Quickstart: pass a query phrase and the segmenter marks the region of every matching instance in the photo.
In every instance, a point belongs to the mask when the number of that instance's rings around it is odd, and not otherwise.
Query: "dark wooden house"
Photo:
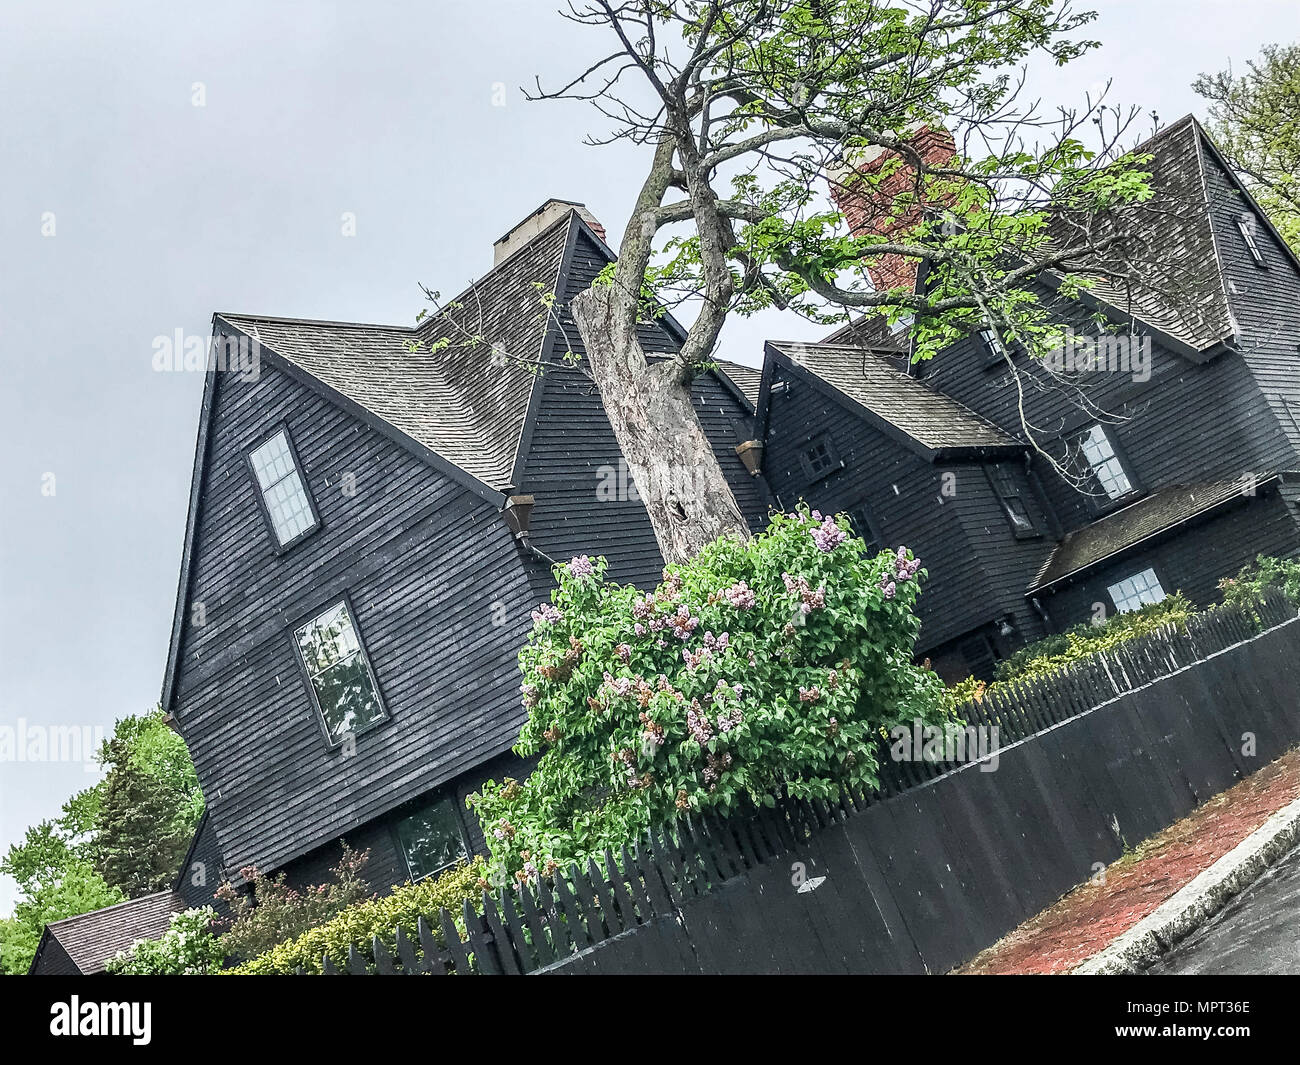
[[[646,586],[658,581],[663,563],[593,383],[563,357],[582,346],[564,307],[613,257],[582,206],[553,199],[497,242],[495,267],[441,313],[412,328],[217,313],[213,339],[258,353],[257,374],[209,371],[203,400],[180,581],[162,701],[190,748],[208,807],[174,890],[179,905],[207,905],[220,879],[253,865],[302,885],[323,880],[345,841],[372,854],[366,873],[375,890],[434,873],[483,844],[463,801],[483,780],[525,770],[510,750],[523,720],[516,658],[536,603],[549,595],[551,559],[605,554],[613,578]],[[1013,352],[1037,446],[1027,440],[1009,365],[977,335],[913,367],[905,334],[868,318],[820,344],[770,342],[760,372],[728,364],[695,382],[699,413],[745,515],[757,528],[770,508],[805,500],[826,512],[846,512],[870,542],[913,547],[928,569],[919,649],[949,679],[991,672],[997,658],[1044,634],[1180,590],[1204,604],[1220,579],[1257,555],[1300,552],[1300,263],[1232,175],[1195,121],[1186,118],[1147,143],[1156,194],[1138,243],[1151,263],[1121,290],[1112,285],[1068,301],[1042,276],[1043,294],[1079,333],[1106,331],[1150,338],[1150,373],[1089,373],[1063,379]],[[647,351],[671,353],[684,335],[671,319],[643,329]],[[1037,447],[1078,472],[1068,481]]]
[[[1299,551],[1300,387],[1300,263],[1232,173],[1197,122],[1189,116],[1142,145],[1155,196],[1132,221],[1135,232],[1125,251],[1132,276],[1122,290],[1111,281],[1075,300],[1058,296],[1052,275],[1041,277],[1042,296],[1077,335],[1134,344],[1126,364],[1111,356],[1105,368],[1048,367],[1017,351],[1007,360],[985,336],[968,337],[921,364],[910,365],[906,331],[892,332],[879,318],[859,321],[822,345],[769,344],[758,407],[767,479],[783,504],[802,498],[826,511],[848,510],[882,544],[906,543],[922,557],[932,576],[920,603],[923,625],[920,648],[948,678],[989,674],[997,657],[1036,637],[1183,591],[1199,605],[1214,600],[1218,581],[1260,554],[1293,555]],[[1030,448],[1025,425],[1034,427],[1036,448]]]
[[[208,903],[223,870],[238,883],[245,866],[286,873],[291,883],[319,883],[340,854],[340,839],[371,853],[366,876],[377,890],[433,873],[483,844],[463,799],[487,778],[521,772],[511,749],[523,721],[516,658],[537,603],[549,596],[551,559],[605,554],[612,578],[647,585],[660,580],[662,561],[642,502],[634,495],[596,388],[563,357],[582,348],[563,307],[613,256],[581,206],[551,200],[497,244],[497,265],[441,313],[412,328],[217,314],[213,336],[260,353],[260,373],[209,372],[203,404],[178,600],[162,701],[190,748],[207,802],[207,814],[177,886],[189,905]],[[699,410],[744,509],[756,523],[766,511],[760,484],[747,473],[734,448],[750,436],[756,373],[737,369],[738,384],[720,371],[697,382]],[[671,320],[643,332],[647,350],[671,352],[683,335]]]

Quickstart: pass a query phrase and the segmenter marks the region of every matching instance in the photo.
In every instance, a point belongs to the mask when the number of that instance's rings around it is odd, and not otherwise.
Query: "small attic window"
[[[1256,239],[1255,231],[1256,225],[1254,217],[1245,213],[1237,219],[1237,225],[1242,235],[1243,240],[1256,266],[1262,269],[1267,269],[1267,264]]]
[[[977,332],[983,367],[987,369],[1005,363],[997,332],[991,327],[986,326]]]
[[[320,526],[318,517],[299,470],[299,463],[287,430],[281,427],[268,439],[249,453],[249,462],[257,482],[264,515],[275,539],[278,551],[286,551]]]
[[[809,440],[803,447],[800,454],[800,461],[806,476],[810,482],[818,481],[835,471],[841,469],[844,465],[829,435],[824,433]]]

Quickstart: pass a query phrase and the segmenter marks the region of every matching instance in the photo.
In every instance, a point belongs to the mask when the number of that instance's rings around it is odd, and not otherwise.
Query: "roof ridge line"
[[[97,916],[106,912],[149,900],[162,895],[167,895],[179,900],[179,893],[173,888],[166,888],[107,906],[47,923],[47,927],[53,927],[59,925],[66,925],[87,918]]]

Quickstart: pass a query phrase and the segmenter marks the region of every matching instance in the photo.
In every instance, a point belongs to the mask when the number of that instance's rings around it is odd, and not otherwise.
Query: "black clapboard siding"
[[[187,908],[210,906],[220,907],[213,895],[224,877],[224,864],[211,817],[206,812],[197,827],[194,839],[176,880],[175,889]]]
[[[1068,437],[1094,420],[1084,410],[1079,396],[1109,417],[1107,429],[1117,440],[1147,493],[1174,484],[1232,478],[1248,470],[1274,470],[1283,455],[1277,422],[1242,357],[1228,350],[1199,365],[1151,338],[1152,378],[1143,384],[1122,373],[1095,373],[1081,377],[1078,390],[1026,386],[1024,397],[1026,420],[1037,428],[1036,438],[1059,458],[1063,448],[1054,442],[1063,434]],[[1006,369],[984,369],[974,341],[967,338],[939,354],[919,370],[927,384],[976,411],[1006,431],[1022,435],[1017,388]],[[1087,524],[1097,516],[1097,503],[1065,481],[1039,456],[1034,464],[1051,505],[1066,533]],[[1096,327],[1083,305],[1055,299],[1057,319],[1083,334],[1095,335]],[[1024,373],[1041,376],[1022,355],[1016,364]]]
[[[1107,587],[1144,569],[1154,567],[1166,593],[1183,592],[1200,608],[1220,600],[1218,580],[1234,574],[1258,555],[1293,556],[1300,550],[1300,533],[1287,505],[1273,489],[1253,499],[1245,500],[1220,514],[1189,524],[1170,535],[1083,574],[1077,582],[1050,590],[1040,597],[1057,628],[1064,628],[1093,619],[1096,604],[1100,604],[1108,616],[1115,611]]]
[[[991,502],[991,489],[979,464],[935,465],[867,423],[836,398],[834,390],[776,368],[772,380],[787,383],[788,390],[771,398],[764,455],[764,476],[783,507],[789,509],[801,500],[826,513],[848,512],[865,501],[888,547],[906,545],[920,558],[929,575],[917,607],[923,624],[917,647],[918,654],[990,620],[990,604],[1000,600],[968,535],[973,519],[956,502],[984,495]],[[844,467],[810,484],[799,457],[811,438],[828,433]],[[956,496],[943,495],[945,483],[955,484]]]
[[[585,348],[566,307],[572,298],[590,286],[609,259],[603,251],[580,229],[561,280],[558,327],[554,334],[549,367],[541,382],[541,392],[519,489],[536,497],[531,523],[533,544],[559,562],[578,554],[605,555],[610,561],[609,578],[647,588],[661,580],[663,561],[643,502],[617,490],[613,499],[597,494],[602,484],[627,485],[627,473],[620,474],[621,453],[595,384],[582,370],[562,364],[565,352],[585,357]],[[735,426],[748,418],[749,410],[711,373],[698,379],[693,385],[697,414],[751,529],[762,527],[767,511],[758,482],[747,473],[734,448],[742,439]],[[679,348],[679,336],[668,324],[646,323],[640,329],[641,344],[649,354],[669,354]],[[543,571],[535,585],[540,598],[548,596],[552,581]]]
[[[1273,416],[1272,454],[1266,453],[1261,469],[1294,469],[1300,462],[1300,353],[1300,275],[1293,257],[1286,252],[1212,150],[1206,150],[1204,163],[1207,190],[1216,242],[1227,285],[1227,298],[1240,333],[1238,344],[1244,362],[1267,400]],[[1245,214],[1253,218],[1255,240],[1268,268],[1262,269],[1254,263],[1236,222]]]
[[[361,874],[374,892],[386,893],[395,886],[409,881],[409,872],[396,830],[397,823],[427,802],[443,798],[450,798],[460,817],[468,850],[473,854],[485,854],[487,850],[482,830],[474,814],[466,805],[466,798],[489,780],[500,781],[508,777],[519,779],[527,775],[535,761],[508,752],[485,762],[456,780],[416,798],[347,833],[343,838],[356,851],[369,851],[369,856]],[[284,869],[287,882],[298,889],[327,882],[342,853],[339,839],[333,841],[290,863]]]
[[[966,466],[956,482],[956,492],[950,503],[963,527],[970,563],[983,571],[991,597],[984,606],[984,618],[991,621],[1010,617],[1015,629],[1012,643],[1029,642],[1048,634],[1042,619],[1025,597],[1025,590],[1056,545],[1051,533],[1051,521],[1021,461],[1010,460],[1000,464],[1014,483],[1039,532],[1037,536],[1017,536],[984,466]]]
[[[232,870],[251,863],[274,869],[509,749],[523,717],[518,701],[516,654],[528,626],[531,595],[518,548],[493,507],[268,365],[255,384],[225,376],[218,382],[209,445],[207,486],[197,519],[191,596],[206,612],[205,624],[184,627],[176,712],[200,775],[220,849]],[[292,647],[291,625],[348,594],[391,720],[357,738],[355,756],[328,748]],[[281,419],[288,424],[323,527],[281,557],[274,554],[244,459],[246,450]],[[346,472],[356,475],[355,496],[340,490]]]

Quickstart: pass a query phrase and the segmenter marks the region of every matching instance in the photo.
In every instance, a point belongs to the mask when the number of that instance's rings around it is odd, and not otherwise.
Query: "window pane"
[[[296,468],[286,432],[281,431],[251,453],[250,458],[277,541],[282,547],[315,527],[316,521],[302,477]]]
[[[441,799],[399,822],[397,832],[412,880],[417,880],[442,869],[468,854],[455,811],[450,799]]]
[[[315,524],[309,500],[296,469],[263,494],[278,539],[281,545],[288,543]]]
[[[1118,610],[1124,612],[1135,610],[1142,606],[1162,601],[1165,597],[1165,593],[1153,569],[1148,568],[1141,572],[1110,586],[1108,590]]]
[[[876,538],[865,507],[861,506],[850,511],[849,517],[854,533],[864,540],[866,553],[875,555],[884,548]]]
[[[1093,472],[1100,487],[1110,499],[1117,499],[1132,491],[1132,486],[1104,430],[1100,425],[1096,425],[1081,439],[1081,449]]]
[[[264,491],[277,481],[288,475],[294,467],[285,432],[278,433],[252,452],[252,463],[260,486]]]
[[[339,603],[296,631],[297,638],[310,674],[314,675],[358,651],[360,647],[346,604]]]
[[[333,743],[352,731],[356,732],[385,716],[368,663],[345,603],[339,603],[296,631],[295,636],[311,681],[328,736]]]
[[[373,685],[365,658],[358,652],[312,678],[318,701],[331,740],[338,740],[348,733],[358,731],[383,717],[383,711]]]
[[[1012,496],[1004,499],[1008,513],[1015,527],[1022,530],[1032,530],[1033,524],[1025,507],[1020,498]]]

